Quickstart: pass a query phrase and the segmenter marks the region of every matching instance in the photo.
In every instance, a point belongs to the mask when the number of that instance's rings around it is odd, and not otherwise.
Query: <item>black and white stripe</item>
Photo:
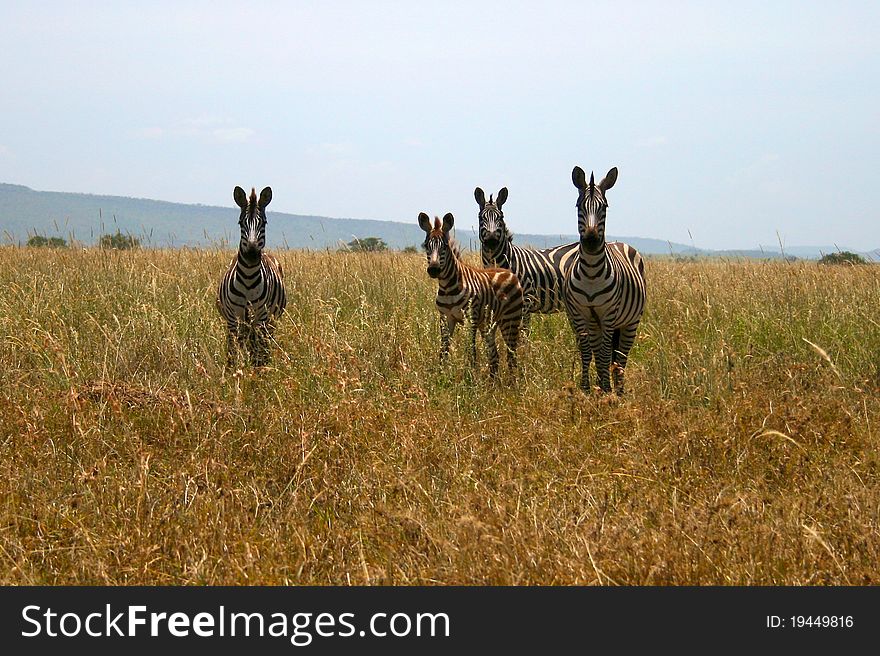
[[[526,314],[524,318],[524,328],[528,327],[529,313],[552,313],[563,310],[565,306],[563,292],[565,271],[577,256],[578,244],[574,243],[541,250],[517,246],[512,243],[512,235],[506,226],[502,207],[508,196],[508,188],[502,188],[493,202],[491,197],[487,202],[483,190],[477,186],[474,194],[479,207],[479,236],[481,244],[481,256],[484,267],[494,266],[509,269],[517,275],[523,287],[526,298]]]
[[[267,364],[269,357],[269,344],[274,328],[274,321],[283,313],[286,303],[286,296],[281,265],[273,256],[263,252],[265,244],[266,216],[265,209],[272,199],[271,187],[264,188],[258,199],[253,188],[249,200],[242,188],[237,186],[234,190],[234,198],[241,211],[239,221],[241,236],[238,252],[226,272],[219,286],[216,302],[219,313],[227,325],[227,365],[234,366],[237,348],[248,349],[253,364],[258,367]]]
[[[433,226],[427,214],[419,213],[419,224],[426,234],[424,245],[427,258],[427,273],[438,281],[436,305],[441,315],[441,361],[447,356],[451,338],[457,324],[468,323],[471,364],[476,364],[476,332],[481,332],[488,352],[490,375],[497,375],[499,360],[495,338],[496,330],[500,328],[507,350],[508,371],[514,372],[517,366],[516,355],[523,312],[523,290],[516,275],[508,269],[471,267],[461,260],[458,246],[448,233],[455,222],[452,213],[445,214],[442,222],[436,217]]]
[[[582,168],[574,167],[571,179],[580,192],[577,201],[579,241],[576,262],[567,272],[564,291],[566,310],[577,340],[581,359],[581,388],[589,390],[589,368],[591,360],[595,355],[599,386],[604,393],[611,390],[609,370],[613,367],[614,390],[622,394],[624,386],[624,370],[646,302],[646,292],[643,261],[638,251],[625,243],[605,241],[605,225],[607,202],[604,193],[616,183],[618,172],[616,167],[611,169],[603,180],[596,184],[592,173],[588,184]]]

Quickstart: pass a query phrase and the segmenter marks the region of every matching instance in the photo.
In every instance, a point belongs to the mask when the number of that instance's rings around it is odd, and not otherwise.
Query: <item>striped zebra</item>
[[[427,233],[424,245],[427,257],[427,274],[438,281],[436,304],[441,316],[441,361],[447,357],[451,338],[457,325],[468,321],[471,365],[476,366],[476,332],[480,331],[487,348],[490,374],[494,377],[498,373],[499,359],[495,338],[499,327],[507,350],[508,371],[514,373],[517,367],[516,354],[524,306],[523,290],[516,275],[509,270],[496,268],[475,268],[462,261],[458,244],[449,234],[454,222],[453,214],[447,212],[442,221],[436,217],[432,226],[428,214],[420,213],[418,218],[419,226]]]
[[[625,243],[605,241],[605,221],[608,204],[604,194],[615,184],[618,174],[617,168],[612,168],[601,182],[595,183],[592,173],[588,184],[583,170],[576,166],[572,173],[572,181],[579,191],[577,203],[579,240],[578,258],[567,273],[565,284],[565,301],[567,313],[576,337],[581,359],[581,388],[589,390],[589,368],[592,357],[595,356],[599,387],[604,392],[610,392],[609,368],[613,368],[614,389],[620,395],[624,389],[624,370],[646,302],[646,290],[642,257],[634,248]]]
[[[248,348],[253,366],[264,366],[269,361],[269,344],[274,328],[274,321],[284,312],[286,301],[282,268],[277,259],[263,251],[265,244],[266,216],[265,208],[272,200],[272,191],[270,187],[263,188],[258,200],[253,188],[249,198],[241,187],[235,186],[234,199],[241,210],[239,221],[241,236],[238,252],[228,268],[219,286],[216,302],[218,311],[227,324],[227,366],[231,367],[235,365],[237,349]]]
[[[531,313],[552,313],[564,310],[565,306],[563,292],[566,268],[576,259],[578,248],[577,242],[548,249],[539,250],[517,246],[512,243],[513,236],[506,226],[502,206],[508,198],[508,188],[501,188],[494,202],[491,195],[487,203],[483,189],[477,187],[474,193],[479,209],[478,219],[482,262],[484,267],[494,266],[509,269],[517,275],[523,287],[526,300],[526,312],[523,319],[523,331],[528,332]]]

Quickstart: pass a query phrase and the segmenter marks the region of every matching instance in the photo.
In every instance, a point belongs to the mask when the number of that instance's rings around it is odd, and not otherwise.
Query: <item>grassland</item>
[[[562,315],[534,319],[518,388],[467,372],[464,335],[457,334],[449,364],[437,365],[438,327],[432,288],[420,255],[279,253],[287,276],[289,309],[277,332],[272,368],[224,373],[224,333],[213,306],[214,289],[231,253],[183,250],[126,252],[0,248],[0,584],[879,584],[880,572],[880,268],[756,262],[648,262],[649,308],[628,367],[628,395],[621,400],[578,392],[573,338]]]

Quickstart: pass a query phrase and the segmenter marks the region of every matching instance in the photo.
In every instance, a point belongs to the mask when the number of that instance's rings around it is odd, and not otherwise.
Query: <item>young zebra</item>
[[[502,208],[509,194],[506,187],[500,190],[494,202],[491,196],[487,203],[483,190],[477,186],[474,195],[479,207],[478,219],[482,262],[484,267],[494,266],[509,269],[517,275],[523,287],[526,300],[526,309],[523,320],[523,331],[528,332],[531,313],[553,313],[565,309],[563,291],[566,268],[577,258],[578,242],[542,250],[519,247],[512,243],[513,238],[505,223]]]
[[[278,260],[263,251],[265,244],[266,214],[265,209],[272,199],[271,187],[264,188],[258,200],[253,188],[249,200],[241,186],[234,189],[234,198],[241,211],[239,221],[241,236],[238,252],[226,272],[219,286],[216,302],[218,311],[227,324],[227,367],[235,366],[237,348],[248,348],[253,366],[265,366],[269,359],[269,342],[274,329],[274,321],[284,312],[286,301],[282,268]]]
[[[427,274],[438,281],[436,304],[441,316],[441,361],[446,358],[455,326],[469,320],[469,343],[471,364],[476,366],[476,334],[479,329],[486,345],[489,361],[490,374],[494,377],[498,372],[499,360],[495,338],[496,330],[500,328],[507,351],[508,370],[513,374],[517,368],[516,354],[523,311],[523,290],[516,275],[507,269],[471,267],[462,261],[458,244],[451,237],[449,232],[454,223],[454,216],[448,212],[441,221],[436,217],[433,226],[427,214],[419,213],[418,223],[426,234],[424,245],[427,257]]]
[[[624,391],[624,368],[645,306],[646,292],[643,261],[637,250],[624,243],[617,242],[605,243],[605,221],[608,204],[604,194],[615,184],[618,174],[617,168],[612,168],[603,180],[596,184],[592,173],[588,184],[584,172],[580,167],[574,167],[571,179],[580,192],[577,202],[580,241],[577,260],[567,273],[564,291],[566,310],[577,340],[581,359],[581,386],[585,391],[589,389],[589,369],[591,358],[595,355],[599,386],[603,392],[610,392],[609,368],[613,367],[614,388],[619,395]]]

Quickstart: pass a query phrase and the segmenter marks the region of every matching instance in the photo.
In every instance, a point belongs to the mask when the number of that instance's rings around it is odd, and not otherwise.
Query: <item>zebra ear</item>
[[[234,192],[233,196],[236,203],[242,210],[247,209],[248,203],[247,196],[244,190],[239,186],[234,187]]]
[[[572,179],[574,186],[580,190],[585,190],[587,185],[584,171],[579,166],[575,166],[572,172]]]
[[[451,228],[453,227],[454,223],[454,217],[451,213],[447,213],[443,218],[442,225],[442,229],[444,233],[448,233]]]
[[[508,191],[506,187],[503,187],[498,193],[496,201],[496,204],[499,209],[501,209],[501,206],[506,202],[508,195]]]
[[[607,190],[613,187],[617,179],[618,175],[618,170],[615,166],[608,171],[608,172],[603,180],[599,182],[598,187],[602,190],[603,194]]]
[[[271,202],[272,198],[272,191],[271,187],[266,186],[262,191],[259,198],[258,205],[259,208],[264,208]]]
[[[429,217],[426,213],[422,212],[418,216],[418,221],[419,225],[426,233],[430,233],[432,229],[431,222]]]
[[[483,190],[479,186],[475,190],[474,194],[476,201],[480,207],[481,210],[485,207],[485,195]]]

